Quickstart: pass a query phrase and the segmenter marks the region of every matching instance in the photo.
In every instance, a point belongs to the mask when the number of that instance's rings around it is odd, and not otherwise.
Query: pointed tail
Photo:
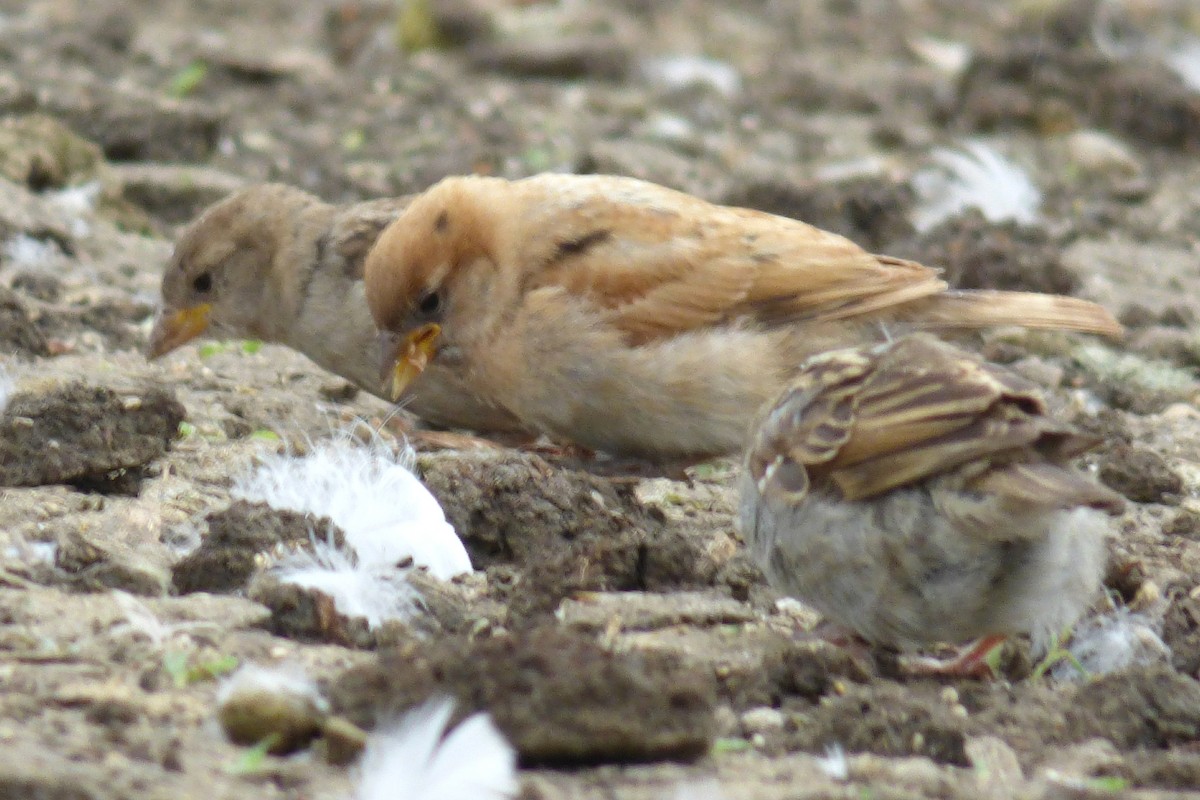
[[[1016,325],[1037,329],[1065,330],[1098,334],[1114,339],[1123,338],[1124,329],[1108,310],[1093,302],[1067,296],[1022,292],[987,290],[960,290],[943,292],[912,304],[910,320],[921,327],[930,329],[947,328],[979,328],[1007,325]]]

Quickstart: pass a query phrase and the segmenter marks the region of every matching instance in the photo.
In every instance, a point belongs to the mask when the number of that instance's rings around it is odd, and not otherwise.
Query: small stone
[[[1069,134],[1066,138],[1068,154],[1072,164],[1083,172],[1107,176],[1122,176],[1126,177],[1139,175],[1144,171],[1144,167],[1130,148],[1117,138],[1105,132],[1093,129],[1082,129]]]
[[[326,400],[330,402],[343,403],[349,402],[355,399],[359,393],[359,388],[355,385],[346,381],[334,381],[323,383],[318,389],[319,394]]]
[[[1104,455],[1100,466],[1099,477],[1103,483],[1133,501],[1143,503],[1163,503],[1178,504],[1178,498],[1183,488],[1183,482],[1180,476],[1171,468],[1163,457],[1146,447],[1126,444],[1117,444]]]
[[[1062,367],[1042,358],[1035,356],[1031,356],[1019,360],[1008,366],[1018,374],[1042,386],[1049,388],[1056,388],[1062,385],[1065,372]]]
[[[1164,523],[1162,531],[1166,536],[1179,537],[1195,540],[1200,540],[1200,514],[1192,510],[1182,509]]]
[[[741,715],[741,723],[747,734],[756,735],[761,735],[776,731],[782,730],[786,720],[784,714],[779,710],[768,707],[760,707],[749,710]]]
[[[332,716],[327,719],[321,732],[321,754],[326,762],[336,766],[347,766],[357,759],[365,748],[368,736],[362,729],[342,717]]]
[[[50,355],[48,343],[44,335],[33,322],[24,304],[15,292],[0,286],[0,351],[33,357]]]
[[[274,755],[285,755],[306,747],[322,730],[328,714],[327,704],[311,680],[294,670],[249,665],[239,670],[223,685],[218,698],[218,718],[226,734],[234,743],[247,746],[254,745],[273,737],[273,742],[267,750]]]
[[[39,394],[19,393],[12,397],[0,419],[0,486],[34,486],[52,484],[86,485],[89,490],[127,492],[129,488],[136,489],[141,467],[164,454],[186,413],[171,393],[154,386],[141,394],[139,408],[126,408],[126,394],[110,388],[73,383]],[[32,428],[21,418],[38,420]]]

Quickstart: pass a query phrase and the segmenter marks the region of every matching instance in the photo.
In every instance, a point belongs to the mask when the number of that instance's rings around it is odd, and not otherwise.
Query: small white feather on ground
[[[250,476],[234,483],[233,497],[266,503],[273,507],[328,517],[345,533],[347,546],[353,550],[359,566],[393,566],[410,559],[415,566],[427,568],[432,576],[444,580],[473,571],[468,555],[437,501],[410,470],[411,454],[395,455],[382,443],[356,447],[347,437],[318,443],[307,456],[271,455]]]
[[[15,380],[11,373],[2,367],[0,367],[0,414],[2,414],[7,406],[9,400],[15,389]]]
[[[668,90],[678,90],[698,86],[710,88],[725,97],[733,97],[741,92],[743,83],[741,76],[736,68],[725,62],[703,56],[685,55],[668,55],[644,59],[641,64],[641,71],[648,82],[657,87]]]
[[[446,728],[453,711],[453,701],[445,697],[433,699],[411,711],[392,726],[382,726],[370,737],[361,763],[359,781],[354,800],[497,800],[514,796],[518,789],[515,752],[484,713],[471,715],[447,734]]]
[[[47,194],[46,198],[50,205],[60,210],[67,216],[72,236],[76,238],[86,238],[92,234],[92,222],[103,187],[99,180],[67,187],[58,191]]]
[[[44,271],[52,269],[64,257],[61,249],[52,241],[45,241],[20,232],[6,240],[0,248],[0,254],[15,267],[36,271]]]
[[[3,559],[19,562],[26,565],[53,565],[57,554],[57,544],[53,542],[30,541],[23,538],[18,538],[3,549],[2,554]],[[0,413],[3,409],[2,404],[0,404]]]
[[[1148,616],[1121,608],[1100,616],[1091,618],[1075,627],[1068,649],[1089,676],[1104,675],[1130,667],[1170,661],[1171,651],[1161,638],[1155,622]],[[1053,667],[1049,673],[1057,680],[1080,680],[1086,678],[1068,661],[1062,661]]]
[[[907,41],[909,48],[926,63],[948,75],[957,76],[964,72],[971,60],[973,53],[972,47],[968,43],[930,36],[916,36]]]
[[[420,595],[407,578],[411,568],[426,568],[432,576],[444,581],[472,571],[469,556],[438,503],[410,470],[411,454],[406,451],[398,455],[381,442],[359,446],[348,435],[315,445],[307,456],[270,454],[254,472],[235,483],[233,497],[330,519],[346,536],[341,549],[315,531],[311,551],[300,551],[285,556],[271,568],[279,580],[329,595],[340,614],[363,618],[372,631],[386,621],[410,619],[420,607]]]
[[[274,572],[281,581],[317,591],[332,598],[338,611],[345,616],[363,618],[372,631],[388,620],[404,620],[412,617],[420,607],[420,595],[407,578],[408,568],[397,568],[396,563],[365,562],[327,542],[315,541],[311,551],[298,551],[285,557],[274,565]]]
[[[822,772],[832,780],[843,782],[849,779],[849,765],[844,748],[839,744],[826,745],[824,757],[817,757],[817,763]]]
[[[1167,53],[1165,60],[1166,64],[1180,77],[1188,88],[1196,92],[1200,92],[1200,38],[1189,38]]]
[[[910,182],[918,198],[911,220],[917,230],[923,232],[972,208],[978,209],[989,222],[1015,221],[1024,224],[1031,224],[1037,220],[1042,195],[1025,172],[987,145],[978,141],[967,141],[958,149],[938,148],[930,154],[931,165],[914,174]]]
[[[1147,24],[1155,15],[1142,19],[1140,23],[1129,16],[1121,2],[1105,2],[1098,7],[1091,31],[1093,43],[1102,54],[1115,62],[1139,58],[1158,61],[1176,73],[1189,89],[1200,92],[1200,38],[1171,24],[1169,15],[1158,17],[1158,25]]]

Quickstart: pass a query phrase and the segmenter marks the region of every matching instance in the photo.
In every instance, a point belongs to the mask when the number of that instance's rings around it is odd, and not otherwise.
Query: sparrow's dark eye
[[[200,293],[206,293],[212,289],[212,275],[208,272],[204,272],[197,276],[192,283],[194,290]]]
[[[440,293],[431,291],[425,293],[420,299],[417,307],[419,312],[425,316],[430,316],[436,314],[441,310],[442,302]]]

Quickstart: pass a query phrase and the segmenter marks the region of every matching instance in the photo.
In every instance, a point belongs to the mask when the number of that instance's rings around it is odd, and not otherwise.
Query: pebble
[[[1129,147],[1113,135],[1094,129],[1082,129],[1069,134],[1066,140],[1068,155],[1072,164],[1085,173],[1112,176],[1131,176],[1143,174],[1144,166]]]
[[[741,715],[742,725],[746,732],[756,736],[771,732],[782,730],[785,723],[785,716],[781,711],[768,707],[757,707],[749,710]]]

